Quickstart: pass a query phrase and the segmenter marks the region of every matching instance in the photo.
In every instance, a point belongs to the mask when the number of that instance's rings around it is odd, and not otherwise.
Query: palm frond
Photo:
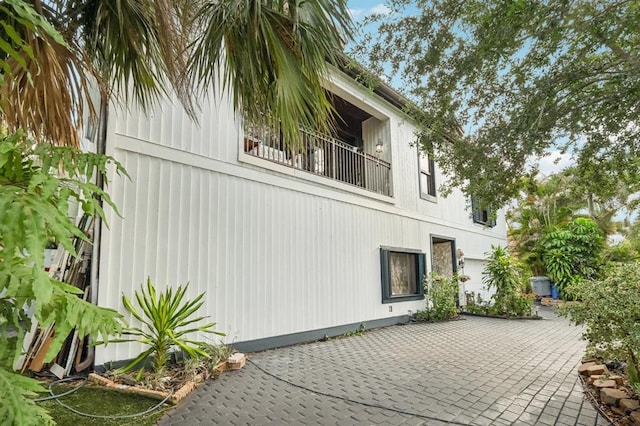
[[[195,119],[195,102],[191,82],[186,77],[188,46],[191,31],[189,22],[193,22],[191,15],[193,8],[193,2],[170,0],[89,0],[85,8],[84,23],[82,21],[84,46],[99,81],[104,83],[104,90],[109,93],[118,93],[127,101],[132,99],[138,102],[143,109],[147,109],[158,100],[160,96],[167,94],[167,83],[171,86],[188,114]]]
[[[295,145],[300,142],[299,126],[303,126],[322,130],[332,126],[332,108],[321,83],[328,72],[327,61],[334,62],[343,40],[351,37],[351,23],[345,0],[276,1],[256,0],[231,0],[226,1],[206,1],[198,11],[198,27],[203,29],[195,40],[189,68],[193,79],[202,87],[209,87],[217,76],[222,75],[222,82],[218,89],[231,91],[234,108],[243,112],[247,120],[255,124],[261,124],[279,128],[286,143]]]
[[[0,87],[0,117],[11,132],[22,128],[39,141],[49,141],[60,146],[79,146],[78,129],[82,124],[84,106],[83,97],[88,97],[86,76],[82,61],[73,50],[45,34],[35,32],[23,27],[21,30],[33,56],[23,53],[21,60],[11,57],[6,60],[11,78],[5,78]]]

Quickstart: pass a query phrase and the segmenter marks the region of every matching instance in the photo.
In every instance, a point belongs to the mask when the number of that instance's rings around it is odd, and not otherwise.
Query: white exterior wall
[[[472,224],[466,201],[459,193],[433,202],[419,199],[417,151],[409,146],[414,130],[397,111],[344,76],[338,74],[327,86],[340,96],[375,116],[380,121],[365,127],[365,139],[383,137],[385,148],[382,156],[393,164],[393,197],[386,197],[250,157],[241,151],[241,127],[227,101],[204,104],[199,127],[191,123],[179,104],[168,102],[147,116],[136,110],[111,111],[107,151],[123,164],[132,179],[113,177],[109,190],[123,218],[107,211],[110,229],[103,231],[99,286],[99,304],[125,313],[120,295],[132,295],[149,275],[158,288],[190,282],[190,296],[207,291],[202,314],[210,315],[230,343],[403,315],[424,307],[423,301],[382,304],[379,247],[386,246],[425,251],[429,270],[431,234],[453,238],[468,258],[481,259],[492,243],[505,245],[505,224],[502,215],[492,230]],[[134,345],[114,344],[97,350],[96,364],[136,357],[140,348]],[[481,283],[480,276],[465,268],[472,279],[467,285]]]

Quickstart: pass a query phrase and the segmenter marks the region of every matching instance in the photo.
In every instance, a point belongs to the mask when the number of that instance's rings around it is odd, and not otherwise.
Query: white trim
[[[328,90],[344,99],[378,119],[384,121],[399,113],[406,116],[405,113],[389,103],[370,89],[355,80],[333,66],[329,66],[330,72],[327,80],[323,82],[323,86]]]
[[[457,223],[431,217],[407,211],[395,206],[395,199],[372,193],[362,197],[353,194],[354,190],[350,185],[341,185],[349,187],[349,191],[339,192],[323,183],[320,185],[298,179],[292,179],[291,175],[278,175],[251,168],[246,165],[228,163],[208,157],[122,135],[117,133],[114,138],[113,150],[123,150],[185,165],[254,181],[287,189],[330,199],[428,223],[447,227],[484,236],[489,236],[507,241],[505,237],[487,231],[481,232],[469,226],[465,227]],[[260,169],[264,165],[260,162]],[[333,184],[338,185],[338,181]]]
[[[438,200],[437,196],[433,196],[427,193],[422,192],[422,190],[420,190],[420,198],[423,200],[437,204]]]

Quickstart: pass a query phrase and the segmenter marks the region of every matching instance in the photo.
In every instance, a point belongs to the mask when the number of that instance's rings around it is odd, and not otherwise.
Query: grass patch
[[[88,384],[72,394],[61,397],[61,401],[67,405],[81,412],[97,415],[124,415],[142,412],[156,405],[159,401],[151,398]],[[169,408],[164,406],[144,416],[121,419],[92,418],[78,415],[58,404],[54,399],[37,403],[48,411],[58,425],[86,426],[93,425],[116,425],[120,426],[131,425],[141,426],[154,425]],[[54,394],[60,394],[70,390],[72,386],[58,385],[53,388]],[[49,395],[43,394],[42,397]]]

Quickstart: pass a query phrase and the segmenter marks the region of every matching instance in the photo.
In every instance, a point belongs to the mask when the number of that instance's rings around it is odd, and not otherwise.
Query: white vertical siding
[[[374,117],[372,117],[362,123],[362,132],[365,152],[374,153],[376,145],[379,141],[383,143],[383,151],[380,156],[380,159],[389,162],[391,161],[390,149],[391,143],[389,131],[390,124],[390,120],[381,121]]]
[[[160,287],[191,282],[190,296],[207,291],[205,312],[219,322],[219,329],[228,333],[231,340],[241,341],[398,315],[419,308],[420,302],[414,302],[402,311],[391,313],[380,302],[381,297],[378,247],[382,245],[418,249],[424,246],[419,221],[265,184],[125,151],[117,150],[117,156],[129,172],[132,181],[121,181],[114,188],[114,201],[122,207],[122,219],[111,214],[101,278],[100,304],[113,307],[123,293],[131,296],[148,275]],[[109,345],[98,362],[133,357],[139,348],[123,345]]]
[[[228,162],[235,162],[237,158],[238,142],[240,124],[227,97],[216,98],[211,90],[208,95],[202,102],[196,114],[197,124],[189,117],[176,98],[164,99],[154,108],[146,113],[142,109],[134,107],[122,109],[116,109],[115,124],[115,134],[154,143],[191,153]]]
[[[112,115],[108,151],[124,164],[132,180],[114,178],[110,191],[124,218],[109,212],[110,229],[103,233],[99,298],[99,304],[124,312],[120,299],[122,294],[131,295],[149,275],[160,288],[190,282],[190,296],[207,291],[203,309],[228,336],[227,341],[244,341],[400,315],[423,307],[423,301],[395,303],[392,312],[381,301],[379,246],[418,249],[429,254],[431,233],[451,237],[468,256],[481,258],[491,245],[504,241],[504,227],[487,230],[472,224],[460,194],[433,203],[419,199],[416,148],[409,146],[413,139],[413,127],[385,103],[344,82],[344,77],[333,82],[340,95],[373,113],[374,117],[363,124],[364,140],[382,139],[393,168],[394,199],[390,202],[371,198],[304,178],[303,174],[293,176],[265,170],[239,161],[240,127],[227,101],[204,103],[199,126],[194,126],[176,102],[166,101],[161,107],[147,115],[133,109]],[[133,345],[110,345],[97,351],[97,363],[134,357],[140,349]]]

